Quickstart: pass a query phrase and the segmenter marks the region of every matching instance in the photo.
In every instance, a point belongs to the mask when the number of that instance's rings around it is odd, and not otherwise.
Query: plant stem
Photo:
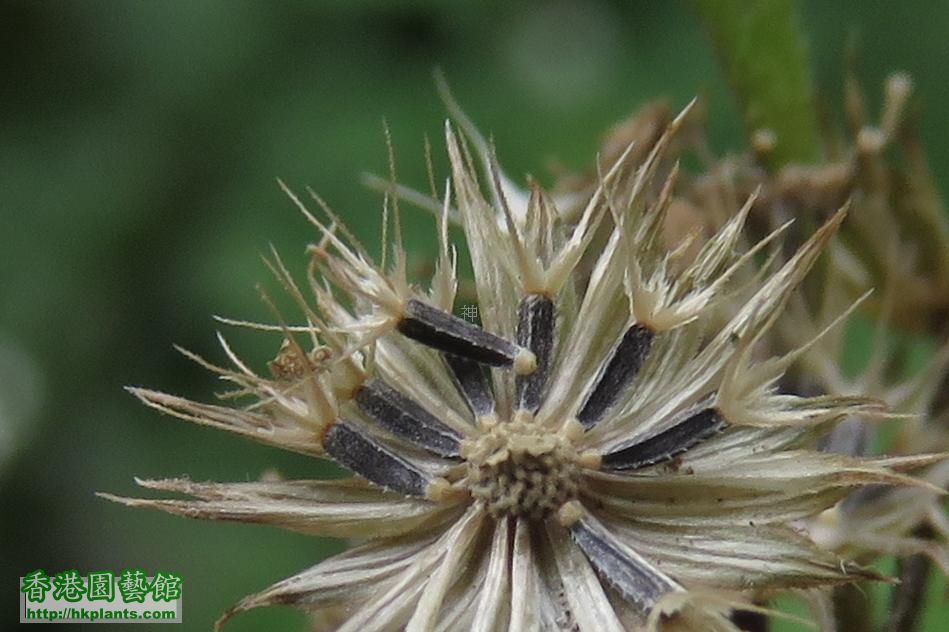
[[[926,582],[931,565],[930,560],[922,554],[918,554],[899,561],[899,578],[901,583],[893,589],[889,617],[885,629],[890,632],[913,632],[916,628],[923,605]]]
[[[757,0],[750,2],[735,0],[694,0],[694,5],[718,53],[727,78],[737,97],[740,109],[749,133],[762,129],[770,129],[776,134],[778,142],[773,154],[774,162],[770,167],[777,168],[789,162],[816,162],[820,157],[819,124],[813,101],[812,88],[803,39],[799,30],[796,0]]]
[[[833,589],[833,601],[837,632],[866,632],[873,629],[870,614],[871,609],[866,591],[856,584],[847,584]]]
[[[888,632],[913,632],[917,627],[918,619],[924,605],[927,581],[932,564],[929,558],[921,553],[897,560],[900,583],[891,591],[890,613],[884,629]],[[922,538],[931,539],[934,535],[931,527],[921,526],[915,529],[913,535]]]

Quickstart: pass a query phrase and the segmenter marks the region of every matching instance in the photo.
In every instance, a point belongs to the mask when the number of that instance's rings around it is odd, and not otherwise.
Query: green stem
[[[737,96],[742,115],[749,132],[761,129],[770,129],[778,136],[771,167],[779,167],[789,162],[817,162],[821,155],[817,114],[813,102],[812,88],[803,40],[799,30],[797,4],[794,0],[693,0],[697,12],[718,53],[727,78]]]

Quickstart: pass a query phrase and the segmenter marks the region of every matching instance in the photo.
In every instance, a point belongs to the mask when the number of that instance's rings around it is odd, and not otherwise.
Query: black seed
[[[535,353],[537,364],[536,370],[528,375],[516,375],[515,380],[517,407],[534,412],[539,407],[548,374],[550,358],[552,354],[555,321],[553,300],[537,293],[525,297],[520,303],[517,330],[517,344]]]
[[[600,575],[629,602],[648,612],[664,594],[679,589],[675,583],[641,557],[632,555],[623,549],[611,534],[588,518],[584,517],[569,527],[571,536]]]
[[[443,355],[454,381],[472,413],[476,418],[484,416],[494,412],[495,402],[491,386],[483,366],[471,360],[449,353]]]
[[[577,418],[584,427],[589,428],[601,421],[605,414],[625,390],[641,368],[647,357],[655,335],[653,331],[645,325],[633,324],[625,333],[615,348],[578,414]]]
[[[730,619],[738,628],[744,632],[768,632],[769,629],[768,620],[763,613],[738,610],[731,613]]]
[[[635,469],[669,460],[695,446],[724,429],[727,423],[720,413],[714,408],[704,408],[689,416],[683,421],[647,439],[603,456],[602,465],[605,469],[624,470]]]
[[[460,434],[440,421],[418,403],[379,379],[372,379],[357,390],[354,399],[361,410],[383,427],[399,437],[425,450],[442,457],[457,457],[459,453]]]
[[[411,496],[425,496],[430,481],[427,475],[418,468],[360,432],[345,420],[339,420],[327,432],[323,440],[323,448],[333,459],[353,472],[382,487]]]
[[[406,305],[404,317],[397,325],[397,329],[404,335],[434,349],[461,356],[490,366],[508,366],[512,364],[519,350],[517,346],[509,341],[488,332],[469,322],[417,300],[411,298]]]

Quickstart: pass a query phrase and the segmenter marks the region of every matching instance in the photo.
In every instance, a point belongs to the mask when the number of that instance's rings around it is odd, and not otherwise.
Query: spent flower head
[[[684,256],[689,244],[670,248],[663,232],[677,169],[663,170],[663,182],[654,183],[664,150],[683,121],[683,112],[648,149],[628,149],[598,171],[595,185],[564,213],[559,200],[536,185],[520,192],[500,170],[492,146],[470,132],[467,140],[446,124],[451,177],[437,206],[438,263],[427,290],[410,283],[397,229],[389,260],[378,266],[315,194],[319,215],[286,190],[319,232],[304,285],[298,284],[275,253],[268,264],[300,310],[300,324],[246,325],[281,333],[284,344],[265,377],[248,366],[220,339],[233,367],[218,367],[189,353],[253,400],[243,408],[205,404],[150,390],[131,389],[147,406],[340,464],[353,475],[341,480],[199,483],[184,479],[138,481],[143,487],[190,495],[194,500],[111,499],[191,517],[261,523],[310,534],[357,539],[353,548],[240,601],[221,619],[254,607],[283,603],[308,610],[325,629],[353,630],[738,630],[728,616],[779,591],[847,583],[876,575],[816,545],[790,525],[827,509],[856,488],[872,484],[923,485],[901,472],[933,462],[934,457],[864,458],[817,452],[816,438],[846,414],[879,412],[879,402],[857,396],[801,397],[779,392],[777,382],[802,350],[771,359],[755,355],[760,342],[845,216],[838,212],[782,264],[760,255],[781,236],[781,228],[747,249],[742,229],[754,197],[715,233]],[[450,222],[462,225],[473,267],[481,327],[452,315],[458,284]]]

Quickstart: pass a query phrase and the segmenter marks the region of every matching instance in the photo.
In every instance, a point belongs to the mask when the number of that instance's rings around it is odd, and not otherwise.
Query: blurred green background
[[[466,111],[497,139],[499,154],[512,176],[530,172],[545,180],[551,160],[577,169],[588,165],[605,129],[656,96],[682,106],[696,93],[707,97],[715,149],[724,152],[745,146],[734,106],[697,19],[686,2],[627,2],[247,1],[3,1],[0,10],[3,79],[0,83],[0,392],[0,572],[9,591],[3,622],[14,622],[14,578],[34,569],[120,569],[131,566],[177,572],[185,578],[184,630],[208,630],[220,612],[242,596],[307,567],[342,545],[255,526],[201,523],[114,505],[94,496],[94,491],[137,494],[132,478],[188,475],[197,480],[253,480],[272,467],[291,479],[319,476],[325,469],[317,462],[164,417],[142,407],[121,389],[138,384],[208,400],[218,383],[172,350],[174,342],[219,361],[211,314],[268,319],[254,287],[259,280],[274,286],[258,256],[272,243],[301,270],[303,249],[315,234],[278,189],[274,178],[319,191],[367,243],[378,244],[380,199],[358,183],[362,170],[386,171],[382,118],[391,126],[401,180],[424,188],[423,137],[430,136],[439,154],[445,109],[435,93],[432,70],[441,66]],[[821,98],[834,109],[839,100],[846,41],[856,34],[861,45],[861,77],[875,101],[888,71],[907,70],[915,80],[929,156],[944,191],[949,189],[948,3],[805,2],[803,23]],[[272,609],[238,616],[228,630],[300,629],[305,619],[296,612]],[[254,362],[276,352],[278,338],[229,331],[233,344]],[[405,208],[408,248],[424,256],[431,246],[430,218]],[[946,610],[929,609],[925,629],[938,631]]]

